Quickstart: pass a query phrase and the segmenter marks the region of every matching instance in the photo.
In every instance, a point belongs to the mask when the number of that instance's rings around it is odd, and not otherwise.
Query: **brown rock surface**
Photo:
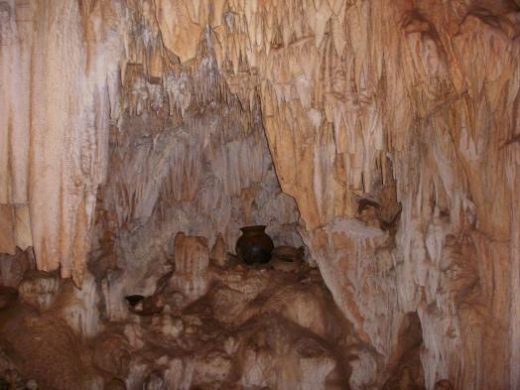
[[[519,4],[513,1],[357,0],[180,0],[22,1],[0,1],[0,251],[10,253],[33,245],[39,270],[57,271],[79,284],[89,279],[93,298],[102,295],[108,319],[121,320],[128,316],[120,297],[131,294],[152,295],[159,277],[172,269],[173,239],[178,232],[205,237],[212,249],[219,234],[229,250],[243,224],[268,223],[277,244],[300,246],[303,241],[340,310],[351,323],[360,343],[350,382],[352,388],[381,387],[391,378],[412,382],[417,365],[404,372],[400,330],[412,312],[419,320],[423,345],[409,353],[420,358],[426,389],[445,379],[457,389],[520,388],[520,331],[519,312],[520,260],[519,79]],[[258,358],[259,366],[272,364],[266,348],[276,350],[283,342],[277,340],[244,351],[244,364]],[[262,276],[239,287],[247,297],[262,287]],[[263,374],[251,371],[243,381],[265,386]],[[87,260],[97,264],[94,283],[87,274]],[[325,377],[331,365],[327,356],[319,364]],[[195,368],[174,361],[168,363],[187,372]],[[208,294],[232,296],[234,288],[228,289]],[[280,329],[280,340],[291,339]]]

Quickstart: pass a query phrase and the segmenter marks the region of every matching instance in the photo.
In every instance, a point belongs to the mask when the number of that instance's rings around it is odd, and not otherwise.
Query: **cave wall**
[[[50,271],[59,268],[63,277],[73,277],[76,282],[81,282],[85,269],[85,259],[90,246],[90,234],[93,221],[97,188],[105,179],[108,157],[108,137],[109,121],[117,90],[118,64],[110,55],[118,56],[122,52],[121,39],[116,26],[108,21],[115,15],[102,15],[100,10],[91,18],[85,17],[77,2],[23,1],[2,1],[0,10],[2,19],[1,58],[2,111],[0,115],[1,126],[0,203],[2,207],[2,252],[13,252],[16,245],[24,248],[33,245],[39,269]]]
[[[171,269],[174,243],[178,233],[205,237],[214,264],[221,265],[227,262],[228,253],[233,253],[242,226],[264,224],[275,245],[303,246],[303,242],[297,230],[299,214],[294,199],[281,191],[267,143],[258,100],[245,111],[219,74],[214,57],[204,42],[195,67],[169,63],[170,70],[155,80],[146,74],[144,63],[128,63],[123,82],[122,113],[120,122],[111,129],[107,181],[99,190],[94,242],[89,258],[89,268],[102,282],[108,316],[112,321],[127,318],[128,310],[120,296],[153,294],[158,280]]]
[[[519,388],[520,372],[517,366],[520,339],[517,309],[520,254],[518,143],[518,5],[512,1],[363,1],[257,0],[183,1],[6,1],[1,3],[0,81],[2,86],[0,157],[1,250],[13,252],[15,246],[34,245],[39,268],[49,270],[60,266],[63,277],[72,276],[80,283],[92,233],[96,192],[107,174],[109,127],[124,125],[125,100],[137,114],[154,105],[133,88],[125,89],[129,64],[142,64],[143,82],[154,84],[161,77],[169,105],[182,113],[183,91],[175,86],[174,64],[197,70],[206,50],[214,57],[221,74],[246,111],[258,104],[281,189],[296,200],[304,239],[339,307],[352,323],[359,337],[378,352],[363,354],[352,366],[359,371],[356,386],[381,385],[396,357],[399,331],[408,313],[418,312],[425,344],[421,356],[428,388],[441,378],[450,378],[457,388]],[[198,88],[201,96],[211,92]]]
[[[267,230],[277,243],[296,246],[302,245],[296,229],[299,215],[294,200],[281,191],[267,143],[258,99],[245,109],[231,92],[219,74],[213,54],[206,47],[193,68],[170,64],[171,70],[151,84],[142,64],[133,63],[129,65],[140,70],[127,70],[123,86],[123,112],[119,125],[113,127],[110,138],[109,176],[98,194],[103,203],[101,209],[113,214],[116,232],[134,230],[137,225],[166,223],[170,225],[156,228],[174,236],[177,231],[208,237],[211,247],[220,234],[229,251],[233,251],[242,226],[262,223],[268,225]]]
[[[441,377],[450,377],[459,388],[516,388],[518,371],[515,361],[515,312],[508,303],[515,298],[517,286],[511,276],[519,257],[512,247],[519,229],[514,217],[519,197],[514,193],[518,157],[514,137],[518,132],[515,120],[518,108],[517,17],[515,4],[453,2],[441,6],[434,2],[313,2],[293,1],[282,4],[247,2],[235,5],[225,28],[215,30],[222,48],[220,57],[223,69],[229,69],[230,84],[243,87],[244,74],[236,71],[242,61],[250,65],[260,88],[267,133],[283,190],[295,197],[305,225],[305,239],[338,303],[361,336],[384,356],[383,366],[389,363],[395,349],[397,332],[405,314],[417,310],[423,327],[425,347],[421,355],[429,388]],[[360,201],[366,198],[377,201],[375,230],[360,214]],[[181,36],[168,39],[174,52]],[[392,228],[391,223],[398,223],[395,233]],[[497,359],[504,363],[495,367]]]

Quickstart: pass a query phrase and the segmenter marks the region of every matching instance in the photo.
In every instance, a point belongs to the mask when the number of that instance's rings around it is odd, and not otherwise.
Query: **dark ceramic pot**
[[[241,228],[242,235],[238,240],[236,244],[236,250],[238,257],[248,264],[263,263],[267,263],[271,258],[271,253],[274,248],[273,240],[265,233],[266,226],[259,225],[257,226],[249,226]]]

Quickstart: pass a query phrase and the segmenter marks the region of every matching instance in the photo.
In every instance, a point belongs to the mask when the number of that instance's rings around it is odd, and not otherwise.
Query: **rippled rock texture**
[[[381,387],[395,379],[409,354],[422,362],[406,372],[423,372],[427,389],[448,378],[455,388],[520,388],[520,325],[518,311],[520,269],[519,74],[519,5],[517,1],[351,0],[136,0],[32,1],[0,1],[0,251],[15,256],[16,249],[33,247],[38,270],[55,271],[91,288],[75,294],[93,305],[104,303],[113,321],[127,317],[124,305],[125,285],[151,295],[172,256],[176,232],[205,237],[211,252],[224,261],[242,224],[268,223],[279,244],[307,245],[310,263],[316,263],[335,302],[364,348],[352,362],[351,387]],[[402,332],[410,326],[419,335],[403,341]],[[84,331],[97,333],[93,312]]]

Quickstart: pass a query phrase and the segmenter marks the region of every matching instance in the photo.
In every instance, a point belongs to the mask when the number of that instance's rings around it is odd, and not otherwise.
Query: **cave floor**
[[[0,369],[2,380],[0,387],[14,388],[63,389],[101,388],[114,389],[291,389],[297,382],[300,389],[346,389],[349,377],[348,348],[357,342],[351,333],[350,326],[338,310],[318,271],[303,261],[289,262],[275,258],[265,266],[247,266],[236,262],[223,267],[209,266],[207,278],[212,281],[202,293],[197,291],[197,281],[188,277],[182,282],[192,287],[195,295],[190,298],[176,291],[171,272],[160,280],[155,294],[145,298],[135,306],[128,305],[128,316],[122,321],[103,321],[102,331],[93,338],[80,337],[69,325],[63,314],[65,287],[59,290],[53,304],[45,310],[38,310],[20,296],[18,300],[5,298],[4,308],[0,310]]]

